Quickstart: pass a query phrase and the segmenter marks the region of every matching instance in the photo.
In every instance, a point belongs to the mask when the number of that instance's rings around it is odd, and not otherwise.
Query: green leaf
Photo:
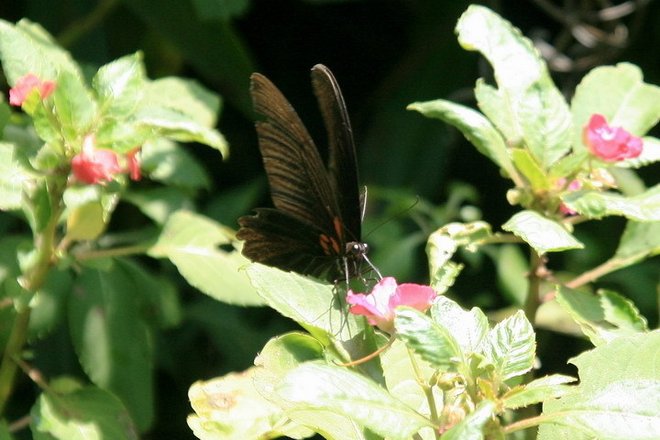
[[[142,213],[159,225],[165,224],[172,214],[180,210],[190,210],[194,209],[194,204],[190,195],[186,192],[178,188],[169,186],[158,187],[128,191],[122,195],[122,201],[131,203],[138,207]]]
[[[157,241],[148,251],[149,255],[156,258],[169,258],[189,284],[215,299],[232,304],[241,305],[260,305],[264,302],[256,294],[245,275],[238,269],[249,262],[236,250],[225,251],[218,246],[230,245],[234,239],[234,232],[210,219],[188,211],[178,211],[170,216]]]
[[[639,312],[632,301],[612,291],[606,290],[599,290],[596,295],[567,288],[563,286],[557,292],[557,300],[562,307],[572,317],[592,343],[597,346],[605,344],[617,338],[646,331],[648,330],[646,319]]]
[[[410,104],[406,109],[417,111],[430,118],[439,119],[455,127],[476,147],[479,152],[488,157],[509,175],[516,175],[503,138],[494,126],[481,113],[464,106],[440,99],[426,102],[418,102]]]
[[[99,101],[101,116],[121,120],[132,114],[142,102],[147,83],[142,53],[138,53],[131,55],[127,55],[101,67],[97,72],[92,81],[92,86],[96,93]]]
[[[426,248],[429,264],[429,269],[432,288],[441,294],[447,291],[452,285],[462,269],[463,265],[450,260],[460,245],[470,252],[475,252],[482,243],[492,237],[491,226],[485,222],[476,221],[469,223],[450,223],[438,229],[429,236]]]
[[[511,151],[512,158],[515,165],[516,169],[520,171],[525,177],[534,190],[548,190],[551,186],[545,171],[541,168],[534,157],[530,154],[529,150],[518,148],[513,148]]]
[[[395,396],[411,408],[424,415],[430,414],[429,402],[420,384],[420,378],[422,383],[430,383],[436,370],[417,355],[411,352],[401,340],[397,339],[389,348],[380,355],[387,388],[391,394]],[[431,391],[437,399],[442,399],[441,393],[437,387],[432,387]],[[410,359],[412,355],[415,363]]]
[[[542,254],[548,252],[556,252],[571,249],[579,249],[585,246],[580,242],[560,224],[541,215],[533,211],[526,210],[517,213],[506,222],[501,229],[508,231],[521,238],[537,251],[537,253]]]
[[[533,367],[535,352],[535,336],[533,328],[522,310],[498,323],[494,328],[490,330],[481,349],[487,358],[496,366],[498,374],[504,380],[524,374]]]
[[[83,136],[89,132],[97,115],[97,105],[81,76],[66,72],[61,72],[57,78],[57,86],[52,96],[58,120],[60,124],[60,133],[70,145],[81,146]],[[35,114],[35,125],[37,123]]]
[[[455,302],[444,296],[439,296],[435,301],[430,310],[433,320],[439,325],[447,329],[452,336],[459,344],[463,353],[467,353],[477,352],[485,337],[489,330],[488,320],[485,314],[479,309],[475,307],[468,311],[464,310]]]
[[[590,191],[580,191],[568,193],[561,198],[568,207],[589,218],[600,218],[611,215],[620,215],[629,219],[643,222],[654,221],[660,221],[660,183],[641,194],[632,197],[628,197],[612,192]]]
[[[373,382],[361,375],[342,367],[325,365],[318,363],[306,363],[287,374],[277,388],[277,392],[290,406],[289,410],[324,410],[340,414],[349,418],[373,432],[391,439],[408,439],[421,428],[432,425],[429,420],[417,413]]]
[[[58,46],[51,35],[46,32],[40,25],[33,23],[26,19],[22,19],[15,25],[4,20],[0,20],[0,58],[2,62],[4,73],[8,80],[9,84],[13,86],[19,78],[29,73],[33,73],[43,80],[54,80],[59,72],[67,72],[82,77],[78,66],[68,53]]]
[[[71,209],[67,217],[66,238],[73,241],[80,240],[92,240],[97,238],[105,231],[106,225],[104,218],[103,208],[100,202],[92,202],[83,204]]]
[[[339,351],[339,363],[362,358],[370,354],[377,349],[372,328],[366,325],[364,318],[348,313],[345,307],[345,301],[336,287],[293,272],[287,272],[274,268],[255,263],[248,266],[246,270],[251,283],[268,305],[283,315],[297,322],[325,345],[334,344],[334,348]],[[378,382],[382,382],[382,371],[377,358],[358,366],[363,372]]]
[[[458,248],[458,243],[443,230],[439,230],[434,232],[429,236],[426,247],[426,253],[428,257],[430,278],[430,285],[434,290],[440,294],[445,293],[454,283],[459,274],[462,269],[463,265],[450,260]]]
[[[436,367],[445,371],[455,371],[457,367],[463,360],[463,353],[460,345],[448,329],[422,313],[414,309],[406,307],[400,307],[396,309],[395,322],[396,333],[404,342],[424,359]]]
[[[219,110],[220,102],[217,96],[208,91],[196,82],[175,78],[165,78],[148,83],[143,100],[135,115],[136,121],[139,126],[147,127],[162,135],[177,140],[189,142],[199,142],[218,149],[225,159],[229,153],[228,146],[223,136],[216,130],[212,128],[216,121],[216,115]]]
[[[570,149],[569,138],[571,131],[571,117],[568,106],[560,92],[554,85],[545,64],[530,40],[522,36],[519,30],[487,8],[472,4],[458,21],[456,28],[460,45],[468,50],[479,51],[492,65],[499,90],[497,94],[487,91],[488,98],[495,99],[504,105],[501,111],[510,113],[509,117],[498,118],[500,125],[516,132],[516,137],[506,139],[510,145],[521,146],[525,145],[541,165],[543,169],[547,169]],[[495,103],[486,103],[485,108],[492,108]],[[481,89],[482,100],[485,95]]]
[[[93,383],[100,387],[111,391],[123,401],[131,413],[139,429],[143,431],[151,425],[154,413],[153,402],[153,357],[150,330],[139,314],[138,302],[135,294],[140,288],[118,262],[114,262],[107,271],[84,267],[78,277],[69,301],[69,326],[72,340],[81,365]]]
[[[623,337],[579,355],[571,361],[579,370],[580,384],[572,388],[572,392],[556,400],[548,400],[544,404],[542,419],[546,422],[539,428],[539,440],[552,440],[560,438],[567,438],[579,440],[597,438],[607,439],[648,440],[660,438],[660,370],[657,360],[657,355],[660,351],[660,331]]]
[[[660,222],[639,222],[629,221],[626,226],[613,259],[617,261],[616,267],[619,268],[633,264],[646,258],[654,256],[660,253]]]
[[[496,406],[494,402],[486,400],[482,400],[477,406],[474,411],[469,414],[462,420],[443,434],[440,438],[442,440],[482,440],[485,438],[484,433],[484,428],[487,422],[492,419],[495,413]]]
[[[51,270],[48,274],[45,284],[36,293],[30,300],[29,340],[32,341],[42,339],[47,336],[63,322],[66,318],[66,305],[68,301],[73,282],[72,277],[70,272],[61,270]]]
[[[207,172],[191,154],[187,150],[177,143],[163,138],[159,138],[147,142],[143,145],[141,155],[141,168],[145,174],[148,174],[150,179],[160,182],[169,186],[176,186],[184,188],[197,189],[210,187],[210,179]]]
[[[15,156],[15,145],[8,143],[0,142],[0,210],[18,210],[22,205],[23,188],[30,179],[30,175],[25,170]]]
[[[120,440],[135,440],[139,438],[127,411],[120,401],[112,394],[102,389],[91,386],[79,388],[67,393],[63,393],[47,391],[41,395],[31,411],[31,429],[35,438],[45,438],[75,440],[103,440],[107,439]]]
[[[582,142],[583,129],[587,124],[592,114],[598,113],[604,115],[611,126],[619,126],[638,136],[643,135],[658,122],[660,115],[660,87],[643,82],[642,71],[635,65],[628,63],[620,63],[615,66],[603,66],[593,69],[585,76],[577,87],[571,103],[571,107],[573,115],[573,144],[575,148],[586,148]]]
[[[508,409],[516,409],[543,402],[547,400],[558,398],[566,394],[570,391],[570,387],[564,384],[577,381],[572,377],[558,374],[554,374],[536,379],[524,385],[517,386],[506,392],[502,398],[504,403],[504,407]]]
[[[494,254],[490,254],[497,269],[498,285],[505,296],[514,306],[521,307],[524,305],[528,292],[528,280],[526,276],[529,269],[528,263],[520,247],[512,244],[505,244],[498,247]]]
[[[197,438],[204,440],[241,440],[249,438],[275,438],[285,435],[290,435],[294,438],[304,438],[295,435],[300,428],[288,421],[282,409],[270,402],[261,395],[255,387],[254,377],[259,368],[252,368],[240,373],[231,373],[225,376],[207,381],[198,381],[189,388],[188,396],[192,407],[195,413],[187,418],[187,423]],[[313,434],[307,430],[305,437]]]

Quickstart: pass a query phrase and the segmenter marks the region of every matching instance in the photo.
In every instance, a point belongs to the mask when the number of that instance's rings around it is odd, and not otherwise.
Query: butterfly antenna
[[[420,201],[420,197],[415,195],[415,201],[409,206],[400,210],[400,211],[386,219],[370,230],[365,236],[365,238],[375,231],[382,227],[394,219],[403,216],[407,212],[411,211]]]

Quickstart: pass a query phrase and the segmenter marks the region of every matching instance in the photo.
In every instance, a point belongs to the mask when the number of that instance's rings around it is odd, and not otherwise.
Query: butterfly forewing
[[[320,218],[331,209],[337,208],[328,204],[335,204],[327,176],[327,172],[317,149],[307,130],[291,105],[273,83],[262,75],[256,73],[251,76],[251,90],[255,111],[265,117],[264,121],[257,123],[259,143],[265,169],[268,177],[272,199],[275,207],[313,225],[318,223]],[[325,222],[332,222],[330,215],[326,214]]]
[[[346,108],[337,83],[332,74],[325,66],[317,65],[312,70],[312,82],[328,134],[329,150],[329,166],[325,165],[311,137],[293,108],[273,83],[264,76],[256,73],[251,76],[251,90],[255,111],[266,118],[257,124],[259,143],[275,209],[263,208],[257,209],[257,215],[241,217],[238,238],[244,240],[243,254],[253,260],[284,269],[312,275],[333,278],[343,272],[349,277],[347,261],[355,256],[347,253],[347,242],[359,241],[361,216],[355,149]]]
[[[361,234],[361,208],[357,162],[352,131],[345,103],[339,85],[331,72],[326,66],[319,64],[312,67],[312,83],[323,118],[328,136],[329,150],[329,165],[330,181],[334,188],[333,194],[336,196],[343,225],[348,236],[348,240],[359,241]]]

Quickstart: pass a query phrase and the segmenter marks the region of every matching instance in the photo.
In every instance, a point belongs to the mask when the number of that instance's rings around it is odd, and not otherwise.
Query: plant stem
[[[530,249],[530,262],[528,276],[528,282],[529,282],[527,295],[524,307],[524,311],[528,320],[534,325],[535,321],[536,313],[540,304],[540,281],[539,272],[543,265],[543,260],[536,252],[534,249]]]
[[[425,395],[429,405],[430,415],[431,421],[435,426],[439,426],[440,422],[437,410],[435,399],[433,392],[432,386],[429,386],[424,379],[422,374],[416,361],[415,361],[413,352],[409,349],[407,349],[411,363],[417,382],[422,389]],[[435,438],[439,440],[439,431],[434,428]]]
[[[51,216],[48,222],[40,232],[35,233],[34,239],[36,255],[34,264],[19,278],[19,282],[25,290],[25,295],[31,295],[38,291],[43,285],[54,261],[55,240],[58,222],[62,211],[62,194],[64,190],[64,183],[53,180],[50,185],[51,199],[54,206],[51,206]],[[18,309],[0,365],[0,414],[2,414],[11,396],[18,366],[16,360],[21,358],[22,349],[27,339],[30,316],[30,309],[28,305],[19,305]]]
[[[11,331],[0,366],[0,414],[4,413],[5,407],[11,395],[15,376],[18,366],[13,357],[19,355],[27,336],[30,313],[30,309],[26,308],[18,313],[14,321]]]
[[[133,246],[129,246],[108,249],[92,250],[75,253],[75,259],[81,261],[102,258],[124,256],[144,253],[151,247],[147,245],[137,245]]]

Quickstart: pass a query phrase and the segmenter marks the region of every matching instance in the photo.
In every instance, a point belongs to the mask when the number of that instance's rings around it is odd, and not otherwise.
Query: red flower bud
[[[36,75],[29,73],[20,78],[16,83],[9,91],[9,104],[16,106],[21,106],[33,90],[38,90],[41,99],[43,100],[49,97],[55,89],[56,85],[54,81],[41,81]]]
[[[76,179],[82,182],[90,184],[103,184],[112,180],[115,175],[123,171],[118,162],[117,154],[109,150],[97,149],[95,146],[95,139],[93,135],[89,135],[84,138],[82,151],[72,159],[72,172]]]

